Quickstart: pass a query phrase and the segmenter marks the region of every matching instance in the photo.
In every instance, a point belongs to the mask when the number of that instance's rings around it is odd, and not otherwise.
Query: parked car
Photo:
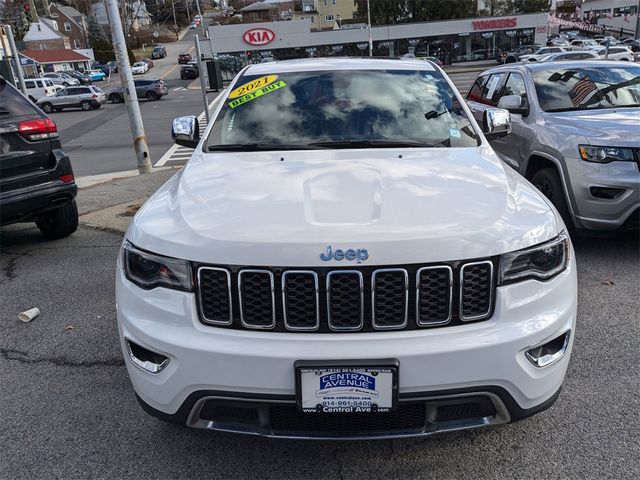
[[[154,47],[151,56],[152,59],[156,59],[165,58],[167,55],[166,48],[163,46],[159,45]]]
[[[564,61],[571,60],[599,60],[600,58],[596,53],[592,51],[583,50],[581,51],[571,51],[551,54],[546,56],[539,60],[539,62]]]
[[[519,55],[519,61],[524,62],[533,62],[537,61],[550,54],[570,51],[569,49],[557,46],[550,47],[543,47],[537,50],[532,54]]]
[[[610,46],[615,46],[619,44],[620,43],[615,37],[611,36],[603,36],[599,41],[600,45],[605,47],[608,41],[609,45]]]
[[[80,108],[86,111],[99,108],[106,100],[105,94],[99,87],[93,86],[79,86],[75,87],[68,87],[57,93],[53,96],[41,98],[36,104],[46,113],[51,113],[55,111],[59,111],[70,108]]]
[[[132,72],[134,75],[147,73],[146,72],[150,69],[149,68],[146,62],[141,61],[134,63],[131,68]]]
[[[185,65],[181,65],[180,75],[181,80],[189,79],[194,79],[199,77],[199,67],[197,63],[192,61]]]
[[[51,79],[55,85],[70,86],[80,85],[80,81],[72,76],[65,73],[45,73],[42,77]]]
[[[109,76],[112,72],[113,71],[110,65],[106,64],[102,64],[95,62],[92,65],[92,70],[98,70],[103,72],[105,76]]]
[[[601,48],[600,44],[596,41],[591,39],[576,39],[571,41],[570,45],[571,45],[572,50],[592,50]]]
[[[81,85],[89,85],[93,83],[93,82],[89,76],[83,73],[76,71],[66,71],[65,73],[70,76],[79,80]]]
[[[138,98],[145,98],[150,101],[160,100],[163,96],[168,94],[168,90],[164,81],[151,79],[147,80],[138,79],[134,81]],[[124,102],[124,93],[122,87],[117,87],[107,91],[107,99],[113,103],[120,103]]]
[[[178,64],[185,64],[192,60],[192,56],[188,53],[180,53],[178,56]]]
[[[497,62],[501,64],[506,63],[512,63],[520,61],[519,58],[521,55],[525,55],[533,53],[534,49],[532,45],[524,45],[516,48],[508,52],[503,56],[501,55],[496,58]]]
[[[106,74],[101,70],[89,70],[83,73],[87,76],[93,81],[101,81],[105,80],[106,76]]]
[[[55,94],[57,90],[55,85],[51,79],[47,78],[32,78],[28,79],[25,79],[25,84],[27,92],[28,97],[34,102],[41,98],[46,96],[50,96]]]
[[[49,239],[58,239],[72,234],[78,227],[78,214],[75,198],[77,191],[70,159],[62,150],[55,123],[8,82],[0,76],[0,165],[0,221],[2,225],[21,222],[35,222],[40,231]]]
[[[140,61],[145,62],[147,65],[150,70],[154,65],[154,63],[152,59],[148,58],[140,58]]]
[[[125,236],[116,271],[116,304],[121,347],[138,401],[149,414],[187,426],[284,437],[357,438],[414,436],[515,421],[548,408],[557,398],[567,369],[575,331],[577,294],[575,257],[561,218],[540,192],[496,157],[486,139],[508,134],[509,112],[491,109],[484,134],[439,66],[419,60],[331,58],[249,65],[234,79],[222,97],[205,138],[201,139],[195,116],[174,119],[173,135],[178,145],[197,149],[191,160],[138,211]],[[547,427],[541,422],[527,428],[545,433]]]
[[[608,57],[607,54],[607,48],[603,48],[594,51],[600,58],[604,59],[613,60],[630,61],[634,61],[635,59],[633,52],[626,46],[613,46],[608,48]]]
[[[638,228],[640,220],[640,173],[638,167],[640,148],[639,122],[640,112],[640,91],[637,85],[640,74],[640,65],[599,60],[514,65],[484,71],[478,78],[467,96],[467,102],[477,120],[482,119],[485,111],[495,107],[508,109],[512,114],[512,133],[506,137],[492,141],[492,145],[501,158],[528,179],[552,201],[569,227],[584,230],[610,231],[622,228]]]

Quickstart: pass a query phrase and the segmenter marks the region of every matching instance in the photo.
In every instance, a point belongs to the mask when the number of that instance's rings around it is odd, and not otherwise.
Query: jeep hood
[[[638,119],[640,115],[640,107],[630,107],[628,108],[591,110],[591,111],[552,112],[545,114],[545,119],[548,126],[569,135],[575,135],[585,137],[589,143],[594,145],[613,146],[640,146]]]
[[[210,263],[245,265],[313,266],[327,264],[319,259],[329,245],[342,249],[368,249],[368,264],[382,265],[431,262],[486,257],[527,247],[554,237],[559,232],[554,211],[534,187],[499,160],[489,147],[465,148],[334,150],[205,154],[198,150],[185,167],[152,196],[135,217],[126,237],[140,248],[165,255]],[[339,265],[354,263],[343,260]]]

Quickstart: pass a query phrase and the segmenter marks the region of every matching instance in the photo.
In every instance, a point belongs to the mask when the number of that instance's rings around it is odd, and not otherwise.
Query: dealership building
[[[437,56],[446,64],[495,58],[499,51],[512,49],[520,45],[544,44],[546,39],[548,18],[544,12],[503,17],[480,17],[430,22],[410,23],[372,27],[373,56],[397,56],[412,52],[417,56]],[[367,56],[369,32],[365,24],[344,25],[338,30],[312,31],[310,20],[298,20],[215,26],[209,27],[210,40],[202,43],[203,53],[225,54],[272,55],[277,59],[322,56]]]

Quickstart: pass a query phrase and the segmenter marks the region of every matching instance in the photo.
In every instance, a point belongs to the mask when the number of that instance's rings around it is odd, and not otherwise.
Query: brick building
[[[69,38],[72,49],[84,49],[89,48],[88,44],[87,25],[82,14],[74,8],[55,3],[51,3],[49,8],[51,18],[55,19],[62,33]]]

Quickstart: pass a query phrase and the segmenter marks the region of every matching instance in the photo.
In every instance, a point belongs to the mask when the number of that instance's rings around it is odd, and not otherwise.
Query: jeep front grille
[[[348,332],[431,328],[483,320],[492,316],[495,293],[495,272],[493,260],[487,260],[431,265],[409,265],[380,268],[371,267],[343,268],[305,268],[267,267],[259,268],[236,266],[223,267],[202,265],[197,268],[198,304],[202,323],[239,329],[263,329],[275,331],[314,332]]]

